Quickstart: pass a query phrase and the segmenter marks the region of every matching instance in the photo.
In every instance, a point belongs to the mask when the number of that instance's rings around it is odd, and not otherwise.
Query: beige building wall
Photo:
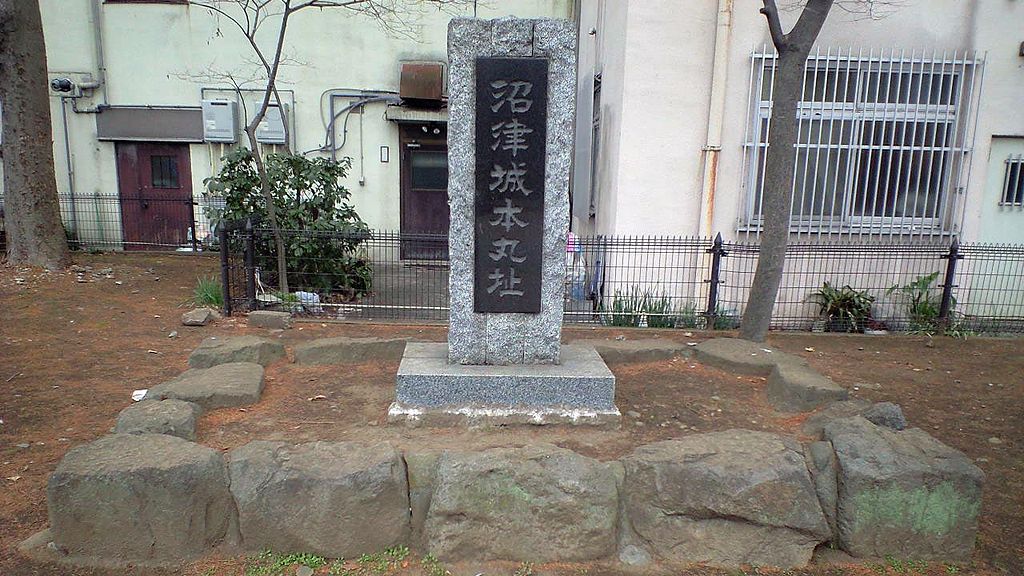
[[[602,74],[602,145],[594,185],[602,201],[588,229],[608,234],[642,234],[711,235],[720,231],[726,239],[737,238],[738,218],[745,213],[747,198],[743,143],[748,123],[752,51],[771,46],[759,0],[692,0],[683,4],[666,0],[584,0],[582,13],[598,12],[580,28],[595,27],[596,40],[581,41],[582,62],[593,61],[594,73]],[[836,8],[830,15],[817,43],[824,49],[839,47],[846,49],[946,52],[975,50],[986,60],[983,90],[974,96],[978,107],[978,124],[967,187],[959,201],[965,205],[962,237],[967,240],[983,239],[983,209],[991,182],[985,181],[992,135],[1024,135],[1024,114],[1019,113],[1020,94],[1024,93],[1024,59],[1017,54],[1024,37],[1024,3],[1007,1],[961,0],[907,0],[891,13],[874,20]],[[713,70],[724,83],[723,129],[713,198],[701,191],[708,174],[704,168],[711,101]],[[727,31],[725,68],[715,71],[716,17],[721,9],[731,10],[731,25]],[[792,26],[798,12],[783,13],[785,28]],[[708,214],[712,225],[701,223]],[[1019,221],[1013,231],[1023,230]]]
[[[41,0],[50,76],[65,75],[77,80],[99,73],[94,44],[96,26],[101,30],[107,83],[76,103],[81,111],[102,103],[120,105],[199,107],[202,89],[229,87],[209,72],[247,77],[253,76],[253,56],[238,30],[225,18],[197,6],[157,3],[107,3],[100,0]],[[294,91],[293,129],[296,152],[319,148],[325,143],[329,96],[333,92],[364,90],[398,91],[400,62],[408,60],[445,61],[448,13],[427,9],[417,16],[411,38],[387,34],[366,18],[337,9],[312,9],[296,13],[290,21],[285,53],[294,64],[282,68],[279,88]],[[384,104],[369,104],[362,115],[354,114],[349,122],[347,144],[337,154],[353,158],[352,169],[346,183],[359,214],[373,228],[395,230],[399,229],[399,141],[397,125],[384,119]],[[63,129],[61,99],[52,95],[51,106],[58,191],[65,195],[70,189],[64,141],[68,137],[77,211],[83,223],[94,219],[100,205],[88,199],[95,195],[117,195],[117,176],[113,143],[97,140],[95,114],[75,113],[66,102],[67,132]],[[574,0],[505,0],[478,3],[478,17],[489,18],[504,16],[573,18]],[[193,194],[198,198],[204,191],[203,180],[216,172],[219,156],[229,148],[218,144],[191,144]],[[92,239],[120,240],[119,215],[109,213],[99,229],[82,229]],[[390,162],[380,162],[380,146],[390,147]],[[271,45],[274,22],[267,22],[267,34],[261,40]],[[473,16],[472,4],[468,2],[460,15]],[[93,2],[99,11],[99,23],[93,22]],[[232,96],[224,91],[209,93],[216,98]]]

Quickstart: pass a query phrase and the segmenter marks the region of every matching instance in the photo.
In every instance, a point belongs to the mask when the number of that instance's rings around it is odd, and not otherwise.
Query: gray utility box
[[[201,102],[204,142],[231,143],[236,142],[238,130],[237,117],[237,103],[229,100],[205,100]]]
[[[259,143],[264,144],[282,145],[286,143],[285,116],[280,106],[270,104],[267,109],[263,119],[257,128],[256,135],[256,139]]]

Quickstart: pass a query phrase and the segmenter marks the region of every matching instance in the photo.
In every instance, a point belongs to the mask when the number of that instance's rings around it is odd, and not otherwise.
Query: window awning
[[[448,123],[448,111],[446,107],[438,110],[406,107],[398,105],[388,105],[385,111],[385,118],[389,121],[400,123],[435,123],[439,122]]]

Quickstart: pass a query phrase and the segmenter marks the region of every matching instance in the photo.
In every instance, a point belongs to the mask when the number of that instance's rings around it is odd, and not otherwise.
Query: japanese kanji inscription
[[[476,63],[475,250],[474,291],[474,312],[503,313],[539,313],[541,301],[542,245],[544,222],[545,145],[546,140],[548,59],[540,58],[477,58]]]

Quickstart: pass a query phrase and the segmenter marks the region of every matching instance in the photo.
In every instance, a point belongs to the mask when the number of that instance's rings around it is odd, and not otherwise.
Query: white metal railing
[[[795,234],[868,236],[895,235],[926,236],[955,233],[961,227],[964,210],[963,193],[969,174],[977,112],[975,100],[982,83],[983,61],[972,52],[909,52],[819,48],[808,58],[797,112],[798,126],[792,191],[793,203],[791,229]],[[745,212],[739,219],[739,231],[760,232],[765,158],[768,147],[777,54],[764,48],[753,53],[749,87],[750,118],[744,140],[745,152],[743,166],[747,201]]]
[[[1020,154],[1015,154],[1007,157],[1006,161],[1000,205],[1020,208],[1024,207],[1024,155]]]

